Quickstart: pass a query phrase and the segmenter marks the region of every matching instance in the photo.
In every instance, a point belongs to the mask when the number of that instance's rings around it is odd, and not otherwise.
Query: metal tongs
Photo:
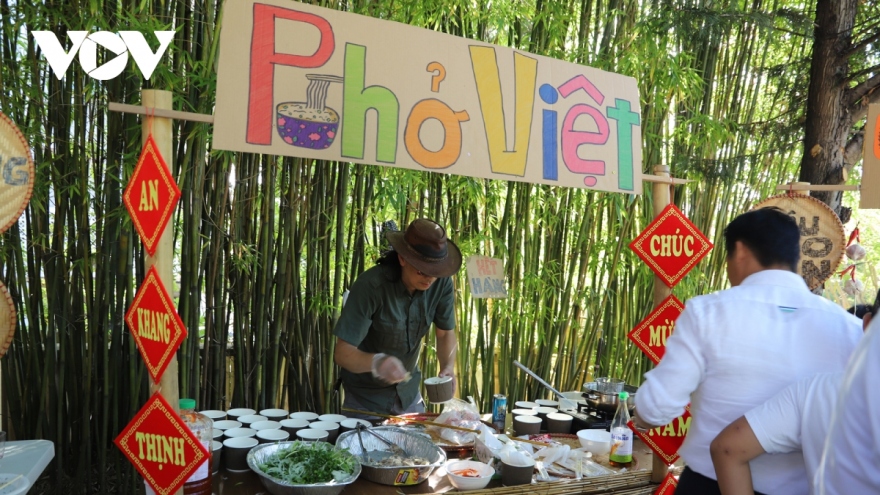
[[[577,409],[577,402],[567,398],[559,391],[528,368],[517,361],[512,363],[533,378],[546,388],[559,397],[560,409]]]
[[[357,424],[357,435],[362,451],[361,455],[365,462],[369,464],[377,464],[383,460],[393,455],[397,455],[403,457],[410,457],[404,449],[378,434],[362,424]],[[362,436],[363,430],[374,436],[384,443],[389,447],[390,451],[380,450],[367,451],[363,443]]]

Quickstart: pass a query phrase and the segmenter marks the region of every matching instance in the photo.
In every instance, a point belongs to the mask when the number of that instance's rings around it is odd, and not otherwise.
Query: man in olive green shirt
[[[404,232],[392,231],[385,234],[394,249],[381,258],[376,266],[362,273],[353,284],[334,331],[337,337],[334,360],[340,366],[345,395],[343,407],[386,414],[398,414],[424,411],[424,404],[419,390],[422,379],[417,363],[422,341],[433,323],[436,330],[437,354],[440,366],[439,376],[453,376],[456,348],[453,284],[451,278],[460,268],[462,260],[459,248],[447,239],[444,228],[429,219],[416,219]]]

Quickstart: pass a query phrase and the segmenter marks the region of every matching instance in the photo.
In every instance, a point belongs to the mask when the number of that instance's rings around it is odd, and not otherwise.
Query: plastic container
[[[184,483],[183,490],[184,495],[212,495],[212,467],[213,435],[213,420],[206,416],[195,411],[196,400],[183,398],[179,401],[180,417],[202,444],[207,452],[209,457],[207,461],[201,464],[191,477]],[[155,493],[145,480],[146,495],[155,495]]]
[[[212,451],[213,437],[213,420],[205,415],[195,411],[196,400],[184,398],[179,401],[180,409],[180,417],[202,444],[210,456]],[[210,457],[207,462],[201,464],[195,472],[184,484],[184,494],[201,495],[212,495],[212,465]]]

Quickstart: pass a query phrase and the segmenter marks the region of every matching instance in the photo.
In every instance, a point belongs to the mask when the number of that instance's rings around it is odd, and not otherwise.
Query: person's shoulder
[[[376,265],[366,270],[359,275],[357,277],[351,288],[363,287],[370,289],[375,289],[391,282],[390,275],[391,277],[390,270],[386,267],[382,265]]]
[[[699,295],[692,297],[685,302],[685,307],[693,309],[701,309],[710,307],[717,304],[723,304],[731,298],[736,296],[736,292],[737,286],[723,290],[721,290],[707,294]]]

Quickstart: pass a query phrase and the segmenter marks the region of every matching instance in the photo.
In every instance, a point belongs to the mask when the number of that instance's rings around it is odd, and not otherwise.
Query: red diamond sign
[[[186,330],[155,268],[151,266],[125,317],[125,320],[150,373],[154,381],[158,382],[162,374],[187,334]]]
[[[114,442],[158,495],[165,495],[175,493],[202,463],[209,460],[209,453],[160,394],[156,392],[114,441]]]
[[[165,228],[180,197],[181,193],[166,163],[157,148],[156,144],[150,134],[142,150],[140,157],[123,195],[123,201],[133,221],[136,230],[150,255],[154,255],[160,237]]]
[[[672,294],[665,299],[644,319],[628,334],[629,339],[637,345],[655,364],[659,363],[665,352],[666,340],[673,330],[675,321],[684,309],[683,303]]]
[[[629,425],[636,435],[655,453],[662,458],[667,465],[673,464],[679,457],[678,451],[684,440],[691,423],[691,417],[688,405],[684,414],[666,425],[652,429],[646,432],[636,430],[631,420]]]
[[[669,204],[629,246],[669,287],[675,286],[714,246],[684,215],[675,205]]]
[[[666,476],[657,489],[654,493],[654,495],[674,495],[675,491],[677,487],[677,480],[670,471]]]

